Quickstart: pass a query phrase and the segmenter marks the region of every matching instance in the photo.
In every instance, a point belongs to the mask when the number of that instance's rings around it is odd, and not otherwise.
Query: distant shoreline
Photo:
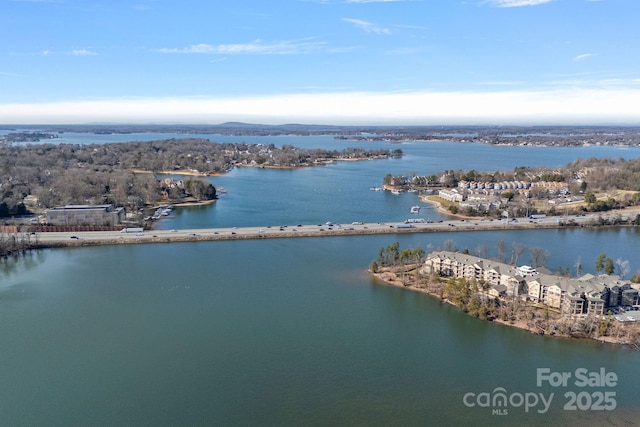
[[[294,165],[249,164],[234,164],[233,168],[241,168],[245,167],[263,169],[280,169],[291,170],[317,166],[322,166],[332,164],[339,161],[352,162],[374,160],[379,160],[388,158],[390,156],[373,156],[371,157],[343,158],[322,158],[316,159],[313,163]],[[132,173],[147,174],[176,175],[193,176],[205,177],[216,176],[223,176],[231,170],[231,169],[224,172],[202,172],[193,170],[189,171],[183,170],[176,170],[168,171],[164,170],[160,171],[152,171],[141,169],[132,169]]]

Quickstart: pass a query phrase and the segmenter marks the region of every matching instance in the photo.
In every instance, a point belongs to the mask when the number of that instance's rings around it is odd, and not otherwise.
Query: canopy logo
[[[538,368],[536,372],[536,388],[549,387],[556,389],[566,389],[570,387],[578,390],[566,390],[562,395],[564,399],[563,410],[574,411],[611,411],[617,407],[616,392],[611,389],[617,386],[618,375],[603,368],[596,371],[590,371],[585,368],[578,368],[573,371],[553,371],[549,368]],[[463,404],[469,408],[483,408],[490,409],[492,414],[501,416],[508,415],[510,410],[515,408],[522,409],[526,413],[535,411],[540,414],[548,413],[556,393],[530,392],[516,392],[508,393],[504,387],[497,387],[491,391],[484,391],[479,393],[469,392],[463,395]]]
[[[491,392],[471,393],[473,392],[466,393],[463,398],[463,403],[468,407],[472,407],[491,408],[493,415],[508,415],[509,408],[519,408],[524,407],[525,412],[535,409],[538,413],[543,414],[548,411],[554,396],[554,392],[547,396],[543,393],[537,393],[533,392],[521,393],[516,392],[509,394],[503,387],[498,387]]]

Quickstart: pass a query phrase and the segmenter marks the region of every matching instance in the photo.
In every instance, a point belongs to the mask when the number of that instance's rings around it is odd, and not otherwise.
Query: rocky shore
[[[520,329],[539,335],[547,335],[563,339],[587,339],[604,343],[628,346],[640,351],[640,325],[633,323],[625,323],[612,320],[611,316],[606,316],[602,319],[597,319],[596,331],[588,336],[576,332],[578,324],[586,319],[565,319],[557,313],[538,305],[532,305],[522,304],[518,307],[510,307],[506,301],[502,301],[504,310],[510,311],[510,315],[500,315],[500,311],[489,316],[478,316],[479,311],[472,313],[467,307],[463,307],[447,297],[446,284],[446,279],[437,277],[419,274],[421,264],[408,264],[401,266],[376,267],[374,272],[370,267],[369,272],[376,281],[389,285],[428,295],[440,301],[451,305],[472,316],[503,325]]]

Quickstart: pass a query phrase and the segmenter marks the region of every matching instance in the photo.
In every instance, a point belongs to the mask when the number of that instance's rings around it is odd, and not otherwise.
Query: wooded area
[[[110,204],[134,208],[159,202],[163,191],[170,196],[178,198],[181,194],[173,187],[164,185],[153,174],[133,173],[137,170],[157,172],[206,174],[224,173],[236,166],[252,166],[297,167],[313,165],[318,161],[337,159],[353,159],[384,158],[393,155],[389,150],[367,150],[351,148],[340,151],[317,149],[302,149],[287,145],[276,147],[272,144],[214,143],[205,139],[172,139],[158,141],[99,144],[29,144],[21,145],[5,143],[0,146],[0,216],[25,214],[30,207],[24,200],[29,195],[34,208],[40,209],[69,204]],[[215,192],[205,180],[187,179],[182,189],[197,198],[215,197]]]

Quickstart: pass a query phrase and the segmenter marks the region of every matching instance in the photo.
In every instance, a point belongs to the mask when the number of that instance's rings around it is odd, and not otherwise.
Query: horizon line
[[[227,122],[263,123],[269,125],[280,123],[323,123],[327,125],[382,125],[507,124],[579,124],[598,123],[625,124],[640,123],[640,110],[634,107],[640,104],[640,88],[584,89],[568,88],[539,91],[443,92],[427,91],[405,92],[376,92],[300,93],[227,97],[184,96],[180,97],[141,97],[0,104],[0,115],[7,124],[36,124],[40,123],[63,124],[101,122],[132,123],[180,123],[207,124]]]

